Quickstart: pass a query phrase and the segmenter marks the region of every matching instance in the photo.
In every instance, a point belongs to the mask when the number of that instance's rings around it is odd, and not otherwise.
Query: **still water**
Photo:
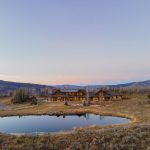
[[[72,129],[76,127],[81,127],[93,125],[107,125],[120,124],[129,122],[129,119],[125,118],[108,116],[103,116],[92,114],[84,114],[82,115],[68,115],[54,116],[44,115],[38,116],[34,115],[28,116],[18,116],[4,117],[0,117],[0,132],[7,133],[39,133],[43,132],[45,133],[52,132],[67,131]]]

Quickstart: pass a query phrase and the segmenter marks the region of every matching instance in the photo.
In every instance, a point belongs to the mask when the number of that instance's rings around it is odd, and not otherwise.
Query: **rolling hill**
[[[62,89],[80,89],[78,88],[83,89],[87,88],[89,89],[93,89],[104,88],[108,88],[106,87],[111,88],[127,88],[125,89],[130,88],[128,89],[134,88],[132,89],[137,88],[135,89],[140,88],[150,88],[150,80],[146,80],[148,81],[137,82],[133,82],[124,84],[110,85],[93,85],[83,86],[69,85],[58,85],[54,86],[54,87]]]
[[[29,89],[29,91],[35,95],[39,95],[37,94],[41,93],[41,91],[45,89],[49,91],[50,91],[55,87],[45,85],[35,84],[27,83],[23,83],[13,82],[0,80],[0,96],[8,96],[12,95],[12,94],[16,89],[20,88],[24,88]]]
[[[0,80],[0,90],[14,90],[20,88],[36,88],[38,89],[48,87],[54,88],[51,86],[42,85],[38,84],[24,83],[13,82]]]
[[[0,80],[0,95],[8,95],[14,91],[19,88],[27,88],[31,90],[31,91],[35,93],[40,93],[38,92],[44,90],[42,89],[47,89],[51,92],[53,88],[68,89],[84,89],[88,88],[90,90],[95,90],[101,88],[113,88],[120,89],[133,90],[131,91],[137,90],[137,91],[141,90],[145,90],[149,92],[150,90],[150,80],[139,82],[133,82],[124,84],[110,85],[90,85],[86,86],[70,85],[59,85],[51,86],[36,84],[26,83],[22,83],[6,81]]]
[[[112,85],[110,86],[113,87],[122,87],[135,88],[133,87],[139,88],[137,87],[141,88],[145,88],[150,87],[150,80],[146,80],[148,81],[137,82],[133,82],[124,84]]]

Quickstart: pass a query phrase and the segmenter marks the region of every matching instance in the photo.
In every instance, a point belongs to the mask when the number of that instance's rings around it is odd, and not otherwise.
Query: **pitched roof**
[[[80,90],[74,89],[63,89],[59,91],[63,92],[78,92]]]
[[[63,93],[73,93],[82,92],[86,93],[87,92],[83,89],[58,89],[54,90],[52,94],[54,94],[58,91],[62,92]]]

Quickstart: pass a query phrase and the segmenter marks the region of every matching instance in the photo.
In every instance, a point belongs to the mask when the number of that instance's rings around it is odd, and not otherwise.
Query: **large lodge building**
[[[81,89],[77,90],[62,90],[58,89],[54,91],[51,95],[50,99],[54,101],[62,101],[67,100],[74,101],[81,100],[85,100],[86,94],[86,90]]]
[[[120,100],[122,99],[122,95],[121,94],[111,93],[105,90],[101,90],[103,89],[96,91],[98,92],[88,92],[84,89],[75,89],[71,90],[67,89],[69,90],[63,89],[65,90],[59,89],[55,89],[57,90],[54,90],[50,96],[49,100],[54,101],[63,101],[67,100],[68,101],[72,101],[87,100],[87,99],[93,101],[99,101],[116,100]]]

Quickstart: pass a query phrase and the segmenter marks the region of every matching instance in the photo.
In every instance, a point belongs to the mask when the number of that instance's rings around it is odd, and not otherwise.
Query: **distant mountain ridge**
[[[55,88],[64,89],[86,89],[95,90],[101,88],[106,88],[127,89],[132,90],[136,89],[141,90],[145,89],[149,91],[150,91],[150,80],[139,82],[133,82],[124,84],[110,85],[91,85],[85,86],[71,85],[65,84],[67,85],[54,85],[52,86],[36,84],[28,83],[22,83],[7,81],[0,80],[0,95],[8,95],[14,91],[19,88],[27,88],[31,90],[32,90],[33,93],[38,93],[44,89],[48,89],[49,93],[50,92]]]
[[[150,88],[150,80],[148,80],[146,81],[136,82],[132,82],[123,84],[111,85],[89,85],[85,86],[71,85],[65,84],[67,85],[55,85],[54,87],[62,89],[76,89],[79,88],[77,89],[81,88],[81,89],[85,88],[83,89],[88,88],[93,89],[100,88],[104,88],[108,87],[113,88],[136,88],[134,87],[139,88]]]
[[[21,88],[28,89],[30,92],[31,93],[34,95],[38,95],[42,93],[44,90],[50,92],[51,92],[54,87],[50,86],[37,84],[27,83],[22,83],[7,81],[0,80],[0,96],[11,96],[16,89]]]
[[[30,83],[25,83],[15,82],[0,80],[0,90],[11,90],[19,88],[43,88],[47,87],[52,88],[58,88],[69,89],[90,88],[95,88],[110,87],[116,88],[125,87],[150,87],[150,80],[138,82],[132,82],[123,84],[111,85],[88,85],[86,86],[72,85],[67,84],[63,85],[51,85],[53,86],[47,85],[36,84]]]
[[[36,89],[40,88],[38,89],[48,87],[54,88],[51,86],[37,84],[27,83],[22,83],[16,82],[6,81],[0,80],[0,90],[14,90],[20,88],[38,88]]]
[[[148,81],[134,82],[124,84],[112,85],[110,86],[115,87],[150,87],[150,80],[146,80]]]

